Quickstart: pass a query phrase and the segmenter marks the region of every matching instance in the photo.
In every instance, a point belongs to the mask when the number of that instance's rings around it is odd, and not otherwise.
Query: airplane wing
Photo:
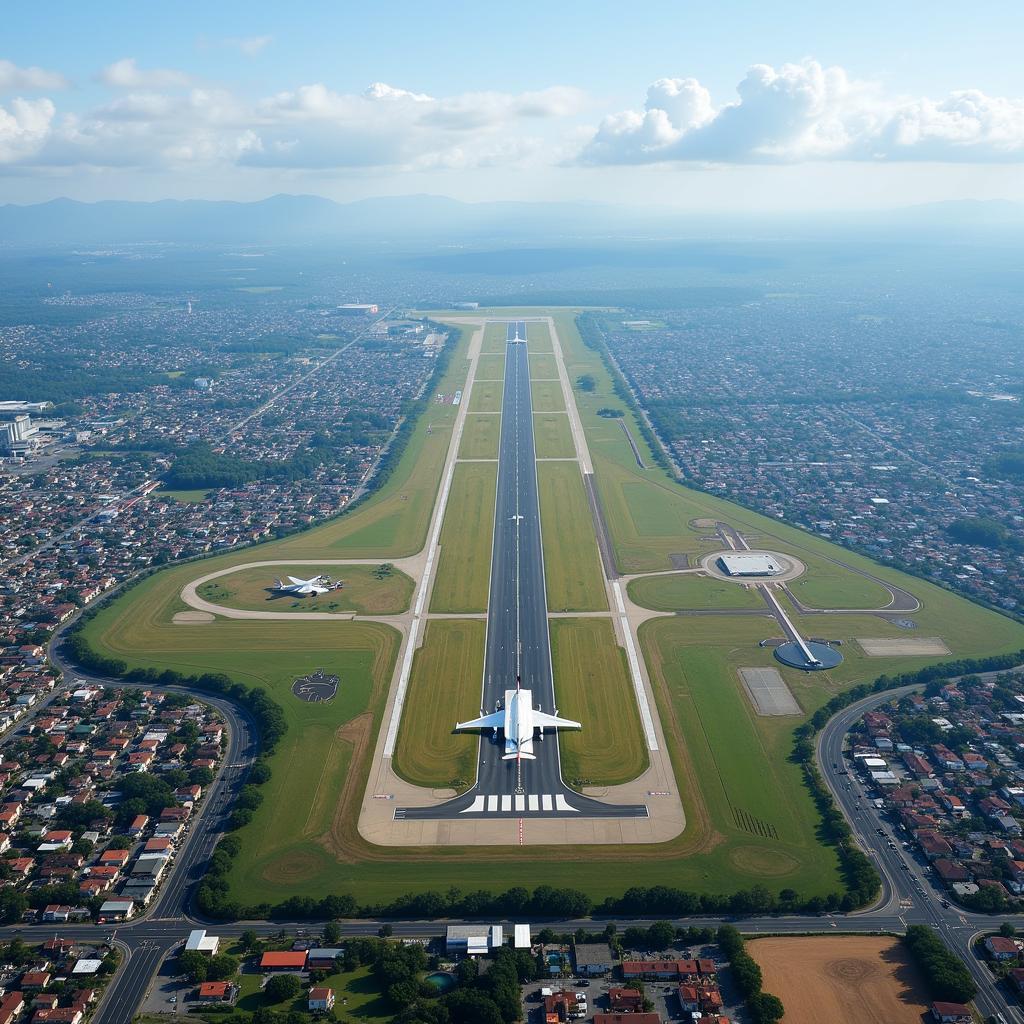
[[[562,718],[556,715],[551,715],[541,712],[533,711],[533,724],[538,727],[549,727],[575,729],[582,729],[581,723]]]
[[[288,578],[293,585],[300,586],[307,584],[308,581],[295,578],[294,576],[289,576]]]
[[[489,728],[496,728],[504,726],[504,711],[496,711],[498,712],[469,721],[458,723],[456,725],[456,730],[478,728],[482,729]]]

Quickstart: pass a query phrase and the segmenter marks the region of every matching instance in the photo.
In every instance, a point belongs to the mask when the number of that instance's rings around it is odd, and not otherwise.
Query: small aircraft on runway
[[[456,731],[471,729],[493,729],[494,738],[501,730],[505,737],[505,750],[503,760],[535,759],[533,744],[536,731],[548,727],[556,729],[582,729],[581,723],[561,718],[557,712],[553,715],[544,713],[534,708],[531,690],[522,690],[520,679],[517,675],[515,690],[506,690],[502,708],[491,714],[469,721],[455,724]]]
[[[279,578],[275,580],[274,591],[281,594],[290,594],[296,596],[305,596],[325,594],[343,587],[343,581],[332,582],[329,577],[322,574],[307,580],[299,579],[292,576],[287,577],[290,582],[286,584]]]

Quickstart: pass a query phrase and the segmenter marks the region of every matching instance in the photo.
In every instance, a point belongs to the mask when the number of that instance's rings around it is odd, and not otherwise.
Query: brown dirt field
[[[746,948],[762,968],[763,990],[779,996],[785,1007],[784,1024],[902,1024],[921,1024],[928,1002],[921,979],[908,960],[904,949],[898,939],[882,936],[812,936],[750,940]]]

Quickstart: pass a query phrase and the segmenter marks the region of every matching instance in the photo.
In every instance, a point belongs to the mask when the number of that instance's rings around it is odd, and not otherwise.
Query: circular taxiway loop
[[[806,570],[805,564],[792,555],[764,549],[752,549],[744,551],[735,551],[726,549],[713,552],[702,557],[700,561],[700,568],[710,576],[733,583],[748,585],[757,584],[787,582],[800,577]],[[734,576],[727,573],[719,563],[719,559],[727,555],[737,554],[769,556],[782,568],[782,572],[773,575],[753,576]]]

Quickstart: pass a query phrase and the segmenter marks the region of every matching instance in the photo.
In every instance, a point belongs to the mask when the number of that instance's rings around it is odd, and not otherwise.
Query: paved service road
[[[526,323],[508,324],[497,488],[489,596],[484,677],[481,710],[484,715],[495,711],[520,676],[522,688],[532,691],[534,705],[548,714],[555,710],[538,493]],[[646,805],[613,805],[579,795],[565,785],[561,777],[558,737],[554,730],[542,732],[533,745],[536,760],[502,760],[504,739],[487,731],[480,740],[476,786],[456,799],[431,807],[396,809],[395,818],[422,819],[452,818],[464,815],[527,818],[564,817],[646,817]]]

